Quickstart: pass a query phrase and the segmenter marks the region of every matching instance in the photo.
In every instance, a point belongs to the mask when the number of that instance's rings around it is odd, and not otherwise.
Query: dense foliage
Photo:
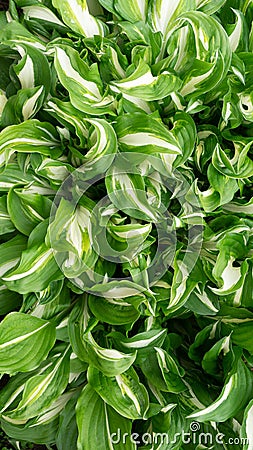
[[[253,167],[253,52],[253,0],[86,0],[10,0],[8,12],[0,12],[0,313],[0,373],[5,381],[0,393],[1,427],[13,442],[56,445],[58,450],[133,450],[139,448],[156,450],[208,448],[222,449],[253,448],[253,332],[252,245],[253,204],[252,193]],[[208,437],[204,448],[198,440],[201,430]]]

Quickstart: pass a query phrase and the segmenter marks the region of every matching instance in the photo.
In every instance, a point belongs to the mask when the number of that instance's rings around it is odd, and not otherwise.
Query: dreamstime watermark
[[[162,160],[156,156],[128,152],[102,156],[98,162],[93,164],[89,163],[77,168],[64,182],[55,196],[50,218],[49,237],[51,247],[54,251],[54,257],[60,269],[71,282],[84,291],[97,295],[104,295],[100,291],[100,287],[105,281],[105,275],[96,270],[96,256],[109,263],[120,265],[134,261],[138,254],[139,248],[134,244],[133,233],[138,238],[138,229],[125,234],[126,246],[123,250],[112,246],[107,234],[113,217],[124,221],[124,216],[135,223],[149,224],[154,232],[156,251],[152,255],[147,266],[143,270],[143,280],[148,280],[149,288],[159,281],[173,263],[178,246],[178,231],[181,232],[179,247],[183,248],[183,256],[178,263],[181,269],[182,276],[188,277],[198,259],[202,243],[202,234],[203,230],[201,208],[197,197],[194,193],[186,176],[174,168],[172,174],[165,166]],[[82,254],[74,251],[71,241],[76,242],[80,250],[80,231],[85,222],[92,249],[92,256],[87,260],[83,258]],[[78,209],[84,198],[89,199],[91,191],[95,192],[104,183],[106,190],[102,188],[87,217],[77,212],[75,222],[71,223],[71,219]],[[132,276],[118,276],[118,271],[116,276],[110,276],[106,273],[106,282],[132,281]],[[56,218],[63,199],[68,206],[58,226]],[[178,208],[178,213],[170,214],[170,202],[177,202]],[[139,274],[139,283],[141,283],[142,275],[142,269]],[[144,283],[143,292],[148,287]],[[67,246],[63,243],[67,239]],[[78,224],[78,220],[84,221]]]
[[[115,445],[120,443],[124,445],[130,442],[136,445],[172,445],[180,442],[183,444],[190,444],[206,446],[214,446],[215,444],[222,445],[248,445],[248,438],[234,437],[230,437],[220,432],[214,433],[206,432],[202,432],[200,424],[197,422],[192,422],[189,427],[189,431],[182,430],[181,432],[177,432],[172,436],[168,433],[150,433],[148,432],[140,434],[136,432],[130,434],[128,433],[122,433],[122,431],[119,427],[116,432],[112,433],[110,437],[111,443]]]

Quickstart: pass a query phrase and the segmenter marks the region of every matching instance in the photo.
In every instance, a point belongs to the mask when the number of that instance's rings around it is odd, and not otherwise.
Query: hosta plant
[[[253,1],[247,0],[10,0],[8,12],[0,12],[0,216],[0,416],[2,429],[18,449],[26,442],[54,446],[59,450],[161,450],[253,448],[253,288],[253,206],[252,191],[253,169],[253,27]]]

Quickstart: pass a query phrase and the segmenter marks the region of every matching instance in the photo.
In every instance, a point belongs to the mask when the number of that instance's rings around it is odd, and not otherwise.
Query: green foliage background
[[[249,0],[89,0],[10,0],[8,12],[0,12],[0,314],[0,375],[5,381],[0,393],[1,427],[12,442],[56,445],[58,450],[135,450],[138,444],[129,438],[134,431],[140,438],[139,449],[159,450],[200,448],[192,439],[202,431],[212,437],[213,443],[204,447],[221,449],[252,448],[253,442],[253,344],[252,235],[253,213],[252,185],[253,99],[253,2]],[[159,228],[170,236],[159,251],[166,268],[158,280],[152,277],[152,262],[159,247]],[[113,443],[110,436],[120,430],[128,436],[126,442]],[[159,433],[166,433],[171,443],[156,443]],[[184,443],[182,431],[191,435],[192,443]],[[221,443],[214,441],[219,432],[225,436]],[[152,442],[141,440],[148,433]]]

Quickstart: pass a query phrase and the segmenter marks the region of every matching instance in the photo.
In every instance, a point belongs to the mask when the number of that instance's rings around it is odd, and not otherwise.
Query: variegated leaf
[[[250,450],[253,444],[253,435],[252,428],[251,424],[252,424],[253,404],[253,400],[251,400],[247,406],[245,410],[243,420],[241,432],[241,436],[245,443],[243,446],[243,450]]]
[[[0,196],[0,235],[8,233],[15,231],[15,227],[8,212],[7,207],[7,198],[6,196],[2,196],[1,198]]]
[[[117,12],[120,16],[126,20],[134,23],[135,22],[142,20],[145,22],[147,14],[148,4],[148,0],[114,0],[114,7]]]
[[[175,159],[177,155],[181,155],[181,149],[178,142],[169,130],[161,121],[150,115],[139,113],[132,114],[127,114],[120,117],[117,120],[115,128],[119,139],[120,148],[123,150],[128,152],[133,151],[143,152],[149,154],[156,154],[167,153],[172,156],[170,157]]]
[[[57,27],[65,28],[65,27],[64,23],[60,20],[59,19],[54,12],[44,5],[36,4],[32,4],[28,6],[25,6],[22,8],[25,15],[25,20],[35,20],[33,19],[43,22],[50,23],[52,26]]]
[[[60,142],[53,126],[45,122],[41,122],[35,119],[31,119],[20,124],[7,127],[0,132],[0,167],[7,163],[9,159],[14,152],[38,152],[44,155],[51,156],[59,156],[61,153]]]
[[[60,349],[62,350],[60,354],[56,354],[48,366],[40,373],[29,378],[29,380],[25,382],[22,398],[16,408],[4,412],[3,416],[5,420],[10,420],[17,423],[20,421],[29,419],[45,412],[48,408],[64,391],[68,383],[69,377],[69,368],[70,348],[69,346],[65,349]]]
[[[127,371],[114,377],[110,376],[106,376],[95,368],[91,366],[88,371],[88,379],[89,383],[106,403],[116,410],[121,416],[134,420],[137,419],[144,418],[149,406],[149,399],[147,390],[140,382],[137,374],[133,368],[128,369]]]
[[[195,1],[191,0],[186,3],[184,0],[174,0],[169,3],[165,0],[155,0],[150,4],[152,25],[155,31],[159,31],[163,34],[165,43],[167,40],[171,30],[175,24],[176,19],[183,13],[187,11],[195,10]]]
[[[99,74],[97,65],[95,64],[89,67],[87,63],[79,56],[78,52],[69,46],[57,45],[55,48],[55,67],[59,78],[62,84],[69,92],[71,102],[75,108],[92,115],[100,115],[112,112],[112,105],[115,99],[111,96],[103,93],[103,85]]]
[[[7,273],[11,269],[15,268],[19,262],[23,251],[26,249],[27,243],[27,238],[20,234],[18,234],[7,242],[3,242],[0,246],[0,275],[1,277]]]
[[[60,13],[65,24],[76,33],[80,34],[86,37],[92,37],[96,35],[104,36],[106,29],[106,27],[103,22],[90,14],[87,0],[53,0],[53,5]]]
[[[78,400],[76,409],[77,413],[77,423],[79,432],[77,446],[77,450],[95,450],[102,447],[105,450],[112,450],[117,448],[117,450],[135,450],[136,446],[129,438],[125,443],[118,441],[118,429],[130,436],[131,432],[131,421],[121,416],[111,407],[105,403],[88,383],[84,388]],[[92,428],[94,436],[90,431]]]
[[[189,418],[202,422],[209,420],[223,422],[227,420],[228,418],[233,417],[235,411],[238,411],[243,409],[249,400],[252,387],[252,375],[251,373],[243,361],[239,360],[237,366],[227,378],[225,382],[224,386],[220,395],[211,405],[200,411],[190,415]]]
[[[160,100],[166,97],[173,92],[177,91],[181,85],[181,80],[171,73],[167,71],[162,72],[160,75],[154,77],[148,65],[141,61],[135,71],[128,77],[124,79],[118,81],[114,81],[111,85],[111,89],[116,92],[120,92],[127,95],[138,98],[145,101],[149,101]]]
[[[56,255],[56,259],[59,266],[65,275],[72,278],[78,276],[90,266],[92,267],[97,259],[97,255],[92,248],[91,229],[91,225],[90,221],[92,208],[94,205],[92,201],[88,199],[85,206],[79,205],[75,206],[73,203],[62,198],[54,218],[52,218],[48,229],[47,240],[48,245],[57,252]]]
[[[51,82],[51,75],[48,61],[46,57],[43,52],[36,48],[30,45],[25,44],[21,42],[16,44],[14,48],[20,53],[21,59],[18,64],[14,66],[14,70],[16,74],[23,89],[33,88],[37,86],[44,86],[45,92],[48,93],[50,88]],[[43,67],[43,71],[40,70],[40,67]]]
[[[40,291],[46,288],[51,281],[61,279],[63,275],[56,262],[52,248],[48,248],[45,244],[38,244],[23,251],[20,263],[16,270],[9,272],[2,279],[9,289],[22,293],[26,293]]]
[[[162,213],[164,213],[163,205],[161,205],[160,210],[155,210],[155,208],[149,204],[145,190],[145,185],[142,176],[139,174],[134,172],[129,174],[125,171],[123,167],[117,166],[116,164],[107,172],[106,183],[107,191],[110,199],[114,206],[128,215],[148,222],[157,222],[162,217]]]
[[[21,313],[13,313],[8,314],[0,324],[0,353],[1,357],[0,366],[0,372],[3,373],[14,374],[18,371],[22,372],[26,372],[33,369],[39,365],[41,361],[45,358],[55,342],[55,326],[51,323],[47,321]],[[20,355],[22,352],[22,361],[20,361]]]
[[[100,297],[89,295],[89,306],[92,312],[96,318],[104,322],[115,325],[120,325],[130,323],[134,323],[138,318],[140,314],[137,310],[133,305],[133,300],[135,300],[137,304],[143,302],[143,297],[136,296],[136,299],[132,299],[128,300],[127,298],[121,299],[113,299]]]
[[[52,204],[51,200],[39,194],[29,194],[26,189],[18,188],[14,188],[9,191],[7,199],[7,203],[8,211],[13,222],[16,228],[22,233],[28,236],[36,225],[41,222],[46,218],[49,217]]]
[[[104,348],[97,344],[90,332],[84,336],[87,348],[88,360],[90,364],[95,366],[99,370],[106,376],[115,376],[119,375],[123,373],[131,367],[136,358],[136,353],[123,353],[117,350],[110,348]]]

